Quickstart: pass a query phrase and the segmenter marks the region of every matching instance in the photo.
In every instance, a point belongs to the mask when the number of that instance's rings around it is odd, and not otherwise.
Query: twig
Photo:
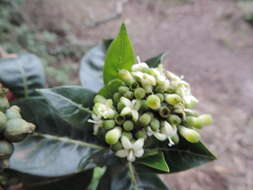
[[[122,16],[124,4],[125,6],[126,2],[127,4],[129,0],[122,0],[116,3],[116,12],[114,14],[107,17],[103,19],[99,20],[95,20],[93,15],[89,10],[89,14],[90,20],[85,23],[85,26],[90,27],[94,27],[99,25],[102,24],[106,23],[110,21],[118,18]]]

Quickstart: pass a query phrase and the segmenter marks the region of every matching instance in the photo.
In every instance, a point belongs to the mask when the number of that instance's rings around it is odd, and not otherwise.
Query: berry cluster
[[[22,141],[26,136],[34,131],[35,127],[35,125],[26,121],[22,119],[20,112],[20,108],[17,106],[10,106],[8,100],[6,96],[7,90],[3,88],[2,87],[0,83],[0,161],[1,165],[0,168],[7,167],[9,157],[10,157],[13,152],[14,148],[12,143]]]
[[[158,68],[152,68],[138,59],[138,63],[132,66],[131,71],[123,70],[119,70],[119,78],[125,83],[118,88],[111,99],[107,99],[101,95],[97,95],[94,99],[94,104],[92,117],[89,121],[94,123],[94,134],[103,139],[115,151],[117,156],[124,158],[125,157],[130,161],[134,161],[135,159],[143,156],[145,152],[144,147],[153,146],[156,141],[167,141],[169,146],[173,146],[179,142],[180,136],[191,143],[195,143],[200,140],[200,136],[197,130],[211,123],[212,119],[210,115],[206,114],[201,115],[196,111],[192,109],[198,101],[191,93],[190,85],[180,77],[164,69],[161,64]]]

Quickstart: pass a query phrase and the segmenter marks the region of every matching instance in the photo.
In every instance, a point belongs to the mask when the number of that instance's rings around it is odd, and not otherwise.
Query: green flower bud
[[[128,138],[130,141],[133,137],[133,136],[131,132],[126,132],[125,130],[122,134],[122,136],[124,136]]]
[[[196,111],[191,109],[184,109],[185,112],[187,116],[191,116],[198,117],[200,115],[199,112]]]
[[[134,96],[133,92],[129,91],[125,93],[124,96],[125,97],[129,99],[132,99]]]
[[[183,117],[184,120],[186,116],[185,115],[184,108],[182,104],[178,104],[174,106],[174,108],[173,112],[180,115],[182,117]]]
[[[132,121],[128,120],[123,123],[123,128],[127,131],[129,131],[133,130],[134,126],[134,123]]]
[[[159,110],[159,115],[163,118],[167,118],[170,114],[170,109],[166,106],[162,106]]]
[[[94,99],[94,103],[102,103],[106,102],[106,100],[103,96],[99,95],[96,95]]]
[[[119,102],[121,97],[121,95],[118,91],[117,93],[114,93],[113,98],[114,102]]]
[[[155,92],[160,93],[164,93],[165,91],[165,89],[164,88],[160,86],[156,86],[155,88]]]
[[[5,125],[7,121],[7,119],[4,113],[0,111],[0,133],[5,129]]]
[[[147,136],[147,135],[144,129],[140,130],[139,131],[135,133],[135,137],[138,139],[143,138],[145,139]]]
[[[112,129],[115,125],[115,121],[113,120],[104,120],[103,123],[103,127],[107,130]]]
[[[115,143],[117,144],[112,145],[112,150],[117,151],[123,149],[123,147],[121,143],[119,142]]]
[[[19,118],[21,118],[20,109],[18,106],[14,106],[10,107],[8,110],[7,108],[6,115],[7,119],[9,120]]]
[[[120,115],[117,115],[115,118],[115,120],[116,124],[121,125],[124,123],[125,119],[125,117]]]
[[[197,122],[197,118],[192,116],[187,116],[185,120],[187,125],[193,127],[197,127],[198,129],[198,125],[200,128],[200,123],[198,124]]]
[[[14,150],[14,146],[10,143],[6,141],[2,141],[4,140],[0,141],[0,160],[7,159],[10,157]]]
[[[121,128],[119,127],[115,127],[115,128],[108,131],[105,135],[105,142],[108,144],[112,145],[117,143],[118,142],[121,135]]]
[[[199,142],[200,138],[200,136],[198,132],[192,129],[187,128],[182,126],[180,126],[179,131],[179,132],[181,135],[181,136],[185,138],[188,142],[195,143]]]
[[[178,134],[176,134],[176,135],[171,137],[172,141],[176,144],[178,144],[180,139],[179,138]]]
[[[148,126],[151,121],[152,117],[153,116],[148,113],[145,113],[142,115],[141,116],[139,119],[139,124],[142,126]]]
[[[170,124],[175,125],[179,125],[181,122],[181,118],[177,115],[171,114],[168,119],[168,122],[169,120]]]
[[[4,96],[5,97],[0,97],[0,111],[4,111],[9,107],[9,103],[7,98]]]
[[[31,123],[25,121],[25,120],[19,118],[13,119],[12,119],[6,122],[6,128],[4,132],[4,135],[7,140],[11,142],[18,142],[24,139],[28,134],[32,133],[35,129],[35,125],[34,125]]]
[[[155,110],[159,109],[161,105],[161,102],[159,97],[155,95],[149,95],[146,101],[147,106],[152,109]]]
[[[120,111],[126,106],[121,102],[120,101],[117,105],[117,109]]]
[[[124,81],[128,84],[133,84],[135,81],[133,77],[129,71],[124,69],[123,69],[119,71],[119,78]]]
[[[199,116],[198,115],[197,119],[201,124],[203,126],[210,125],[213,121],[212,116],[209,114],[203,114]]]
[[[140,109],[141,111],[145,111],[149,109],[146,103],[146,100],[141,100],[141,105]]]
[[[120,86],[118,89],[119,92],[123,95],[129,91],[129,88],[125,86]]]
[[[145,97],[146,93],[146,91],[142,88],[136,88],[134,92],[134,96],[138,99],[143,99]]]
[[[160,98],[161,103],[162,102],[164,101],[164,95],[161,93],[157,93],[159,94],[155,94]]]
[[[167,94],[166,93],[165,100],[168,104],[175,105],[182,102],[182,100],[180,96],[176,94]]]
[[[153,131],[158,131],[160,127],[160,121],[158,119],[154,119],[150,122],[152,123],[150,124]]]

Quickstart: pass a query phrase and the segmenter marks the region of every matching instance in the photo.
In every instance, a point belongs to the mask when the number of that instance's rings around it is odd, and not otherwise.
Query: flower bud
[[[18,142],[24,139],[28,134],[32,133],[35,129],[35,125],[34,125],[31,123],[29,123],[22,119],[18,118],[14,119],[12,119],[6,122],[6,128],[4,132],[4,135],[7,140],[11,142]]]
[[[136,88],[134,92],[134,96],[138,99],[143,99],[145,97],[146,93],[146,91],[142,88]]]
[[[117,109],[120,111],[126,106],[121,102],[120,101],[117,105]]]
[[[147,64],[143,62],[139,62],[141,63],[134,64],[131,69],[133,70],[131,71],[144,71],[149,68]]]
[[[123,147],[121,143],[119,142],[115,143],[117,144],[112,145],[112,150],[117,151],[122,149]]]
[[[129,131],[133,130],[134,126],[134,123],[132,121],[128,120],[123,123],[123,128],[127,131]]]
[[[161,93],[157,93],[159,94],[155,94],[160,98],[161,103],[162,102],[164,101],[164,95]]]
[[[147,135],[144,129],[141,129],[143,130],[138,130],[140,131],[136,132],[135,137],[138,139],[144,138],[144,140],[147,136]]]
[[[122,136],[127,137],[130,141],[133,137],[133,134],[131,132],[127,132],[125,130],[122,134]]]
[[[151,129],[154,131],[158,131],[160,127],[160,121],[158,119],[154,119],[152,120],[150,126],[151,124]]]
[[[117,93],[114,93],[113,98],[114,102],[119,102],[121,97],[121,95],[118,91]]]
[[[125,97],[129,99],[132,99],[134,96],[133,92],[129,91],[125,93],[124,96]]]
[[[99,95],[96,95],[94,98],[94,103],[105,103],[106,101],[106,100],[103,96]]]
[[[181,123],[181,119],[178,115],[172,114],[171,114],[168,119],[168,122],[169,120],[170,124],[175,125],[179,125]]]
[[[118,89],[119,92],[123,95],[129,91],[129,88],[125,86],[120,86]]]
[[[113,118],[114,117],[116,113],[114,109],[112,109],[109,105],[101,103],[95,103],[95,104],[93,108],[94,113],[97,115],[102,117],[106,119],[111,118]]]
[[[14,146],[10,143],[6,141],[2,141],[4,140],[0,141],[0,160],[7,159],[10,157],[14,150]]]
[[[9,107],[9,103],[7,98],[4,96],[2,97],[0,97],[0,111],[4,111]]]
[[[6,110],[6,116],[8,120],[19,118],[21,118],[20,109],[18,106],[11,106],[10,108]]]
[[[165,100],[168,104],[175,105],[181,102],[182,102],[182,100],[180,96],[176,94],[168,94],[165,96]]]
[[[198,132],[192,129],[187,128],[182,126],[180,126],[179,131],[182,136],[183,137],[188,141],[192,143],[196,143],[199,142],[200,138],[200,136]]]
[[[196,111],[191,109],[184,109],[185,112],[187,116],[192,116],[196,117],[200,115],[199,112]]]
[[[119,71],[119,78],[129,84],[131,84],[135,82],[134,78],[133,77],[129,71],[124,69],[123,69]]]
[[[107,120],[103,121],[103,127],[107,130],[112,129],[115,125],[115,121],[113,120]]]
[[[162,106],[159,110],[159,115],[163,118],[167,118],[170,114],[170,109],[166,106]]]
[[[145,126],[149,125],[150,121],[151,122],[152,117],[149,113],[145,113],[142,115],[141,116],[139,119],[139,123],[141,126]]]
[[[213,120],[211,115],[207,114],[203,114],[199,116],[198,115],[197,120],[199,120],[199,122],[200,122],[202,126],[210,125],[211,124]]]
[[[174,143],[177,144],[179,143],[180,139],[178,135],[178,134],[175,135],[171,137],[171,138]]]
[[[154,110],[156,110],[160,108],[161,104],[161,102],[158,96],[154,95],[149,95],[146,101],[146,105],[150,108]]]
[[[4,113],[0,111],[0,133],[5,129],[5,125],[7,121],[7,119]]]
[[[116,128],[112,129],[105,134],[105,139],[106,143],[112,145],[117,143],[118,142],[121,135],[121,128],[119,127],[114,127]]]

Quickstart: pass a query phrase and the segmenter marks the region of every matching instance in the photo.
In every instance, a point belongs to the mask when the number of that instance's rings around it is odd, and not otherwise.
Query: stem
[[[134,167],[130,161],[128,164],[128,165],[130,173],[130,175],[132,182],[134,186],[134,190],[138,190],[137,182],[136,179],[135,175],[135,171]]]
[[[75,140],[66,138],[67,137],[59,137],[51,135],[38,133],[34,133],[33,136],[44,137],[50,139],[64,142],[71,143],[79,145],[88,147],[96,149],[103,150],[107,148],[105,147],[89,143],[82,141]]]

